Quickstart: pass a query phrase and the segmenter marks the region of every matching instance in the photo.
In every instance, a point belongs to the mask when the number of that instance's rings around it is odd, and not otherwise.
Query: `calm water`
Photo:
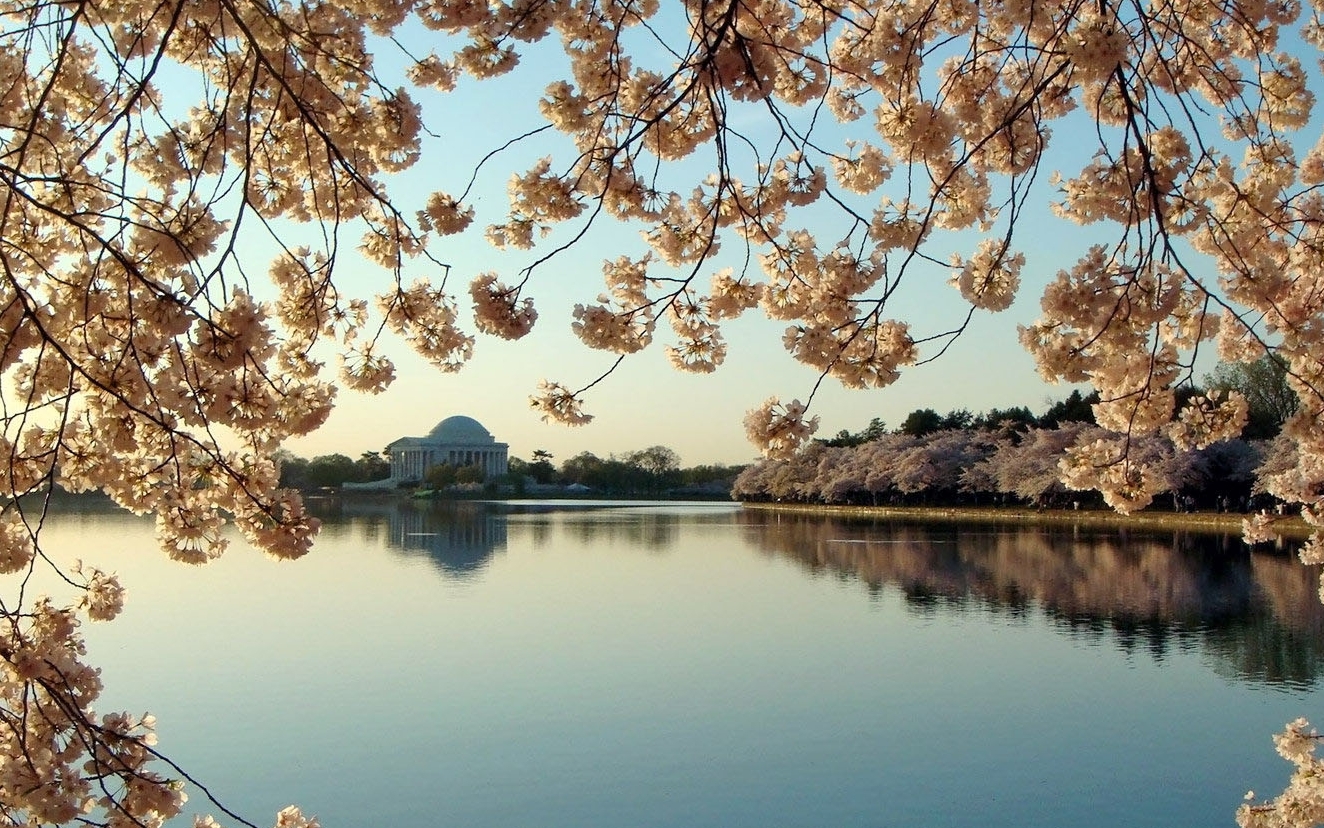
[[[1245,790],[1281,791],[1290,767],[1273,753],[1270,736],[1298,714],[1323,724],[1324,613],[1316,574],[1285,555],[1249,554],[1236,540],[1098,532],[857,523],[749,512],[721,504],[576,508],[362,503],[333,508],[317,550],[299,563],[276,563],[237,546],[211,566],[191,568],[168,562],[152,546],[151,523],[115,514],[67,514],[49,523],[45,542],[61,556],[108,564],[131,590],[127,610],[115,624],[88,626],[89,648],[108,685],[101,708],[157,713],[163,747],[228,803],[261,824],[291,801],[336,826],[610,828],[649,826],[1228,826]]]

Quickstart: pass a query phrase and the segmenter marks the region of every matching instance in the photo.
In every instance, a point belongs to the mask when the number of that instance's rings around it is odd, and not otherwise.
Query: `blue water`
[[[1273,753],[1270,736],[1297,715],[1324,722],[1319,676],[1324,660],[1324,608],[1317,603],[1318,575],[1283,554],[1251,554],[1234,539],[1110,532],[858,523],[744,511],[730,505],[451,505],[328,502],[326,527],[313,554],[295,563],[269,561],[240,545],[202,569],[171,563],[153,548],[151,522],[113,514],[57,515],[44,530],[48,549],[116,570],[130,591],[126,612],[113,623],[86,627],[91,661],[102,667],[107,690],[100,707],[157,714],[162,748],[227,804],[261,825],[294,802],[329,826],[508,827],[775,826],[1230,826],[1243,793],[1281,791],[1290,767]],[[194,790],[189,813],[215,811]]]

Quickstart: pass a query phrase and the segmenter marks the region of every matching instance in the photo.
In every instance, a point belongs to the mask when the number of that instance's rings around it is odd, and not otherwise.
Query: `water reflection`
[[[549,543],[551,528],[556,527],[570,540],[579,544],[602,542],[623,548],[640,548],[653,553],[665,552],[675,545],[683,527],[728,525],[737,507],[727,503],[692,505],[678,503],[661,505],[627,501],[588,501],[584,502],[548,501],[511,501],[489,504],[490,508],[504,512],[512,527],[531,532],[536,546]]]
[[[894,586],[915,614],[977,610],[1012,616],[1041,613],[1062,632],[1086,640],[1110,640],[1117,648],[1162,660],[1173,648],[1201,650],[1224,677],[1305,688],[1317,682],[1324,664],[1324,607],[1319,600],[1319,568],[1302,566],[1291,554],[1250,552],[1236,537],[1103,531],[1066,527],[985,527],[849,521],[810,516],[746,512],[739,517],[744,534],[759,550],[796,561],[810,571],[857,578],[875,593]]]
[[[503,517],[489,512],[482,503],[462,501],[381,500],[359,498],[325,500],[313,504],[312,511],[327,522],[325,531],[336,533],[349,531],[370,541],[381,540],[390,551],[406,557],[424,557],[447,579],[465,580],[480,577],[494,555],[505,550],[507,543],[507,526]]]

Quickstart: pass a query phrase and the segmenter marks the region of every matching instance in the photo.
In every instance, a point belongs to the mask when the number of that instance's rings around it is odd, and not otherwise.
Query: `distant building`
[[[430,467],[449,464],[457,468],[472,465],[479,466],[488,480],[503,475],[508,471],[508,444],[496,442],[494,437],[477,421],[465,416],[452,416],[443,420],[424,437],[402,437],[390,443],[385,449],[389,456],[392,483],[416,482],[422,480]]]

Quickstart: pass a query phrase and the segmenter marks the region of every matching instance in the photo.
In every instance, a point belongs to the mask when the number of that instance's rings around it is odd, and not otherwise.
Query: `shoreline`
[[[754,502],[741,501],[740,507],[750,510],[840,516],[849,518],[904,519],[959,523],[1026,525],[1069,525],[1171,531],[1187,531],[1208,534],[1242,534],[1242,522],[1251,515],[1237,513],[1199,512],[1186,513],[1141,511],[1126,515],[1109,510],[1042,510],[1012,507],[974,507],[872,506]],[[1296,515],[1286,515],[1275,522],[1275,532],[1284,539],[1303,540],[1311,534],[1311,527]]]

